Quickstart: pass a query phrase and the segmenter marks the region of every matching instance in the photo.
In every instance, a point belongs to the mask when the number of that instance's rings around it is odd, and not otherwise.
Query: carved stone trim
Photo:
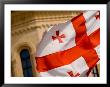
[[[13,28],[13,31],[11,33],[12,36],[21,34],[30,32],[31,31],[38,29],[43,29],[41,28],[48,29],[50,26],[57,25],[56,23],[50,24],[51,23],[47,24],[42,24],[38,26],[33,26],[25,28],[21,28],[14,30]],[[59,24],[59,23],[58,22],[58,24]]]
[[[31,27],[19,29],[17,30],[13,30],[11,34],[12,36],[21,34],[32,31],[33,30],[40,28],[40,26],[31,26]]]
[[[36,16],[35,15],[33,12],[33,16],[34,16],[32,20],[32,18],[28,18],[27,16],[28,16],[30,15],[26,14],[26,17],[29,19],[25,19],[25,21],[23,21],[21,20],[20,22],[16,21],[18,22],[13,25],[12,23],[11,28],[12,32],[11,33],[12,36],[21,34],[29,32],[34,30],[43,28],[46,29],[50,27],[51,26],[55,25],[57,22],[57,24],[63,22],[67,22],[65,21],[69,20],[80,13],[82,12],[69,12],[69,14],[67,13],[63,15],[61,15],[61,11],[57,16],[52,13],[53,14],[51,14],[47,12],[48,14],[49,15],[45,14],[48,16],[43,16],[43,13],[40,17]],[[16,16],[19,17],[23,15],[21,15]],[[25,16],[24,14],[23,16]],[[32,17],[32,14],[31,15]],[[49,16],[50,15],[52,16]]]
[[[32,19],[30,20],[35,19],[39,20],[42,19],[40,20],[44,19],[42,20],[46,19],[50,18],[49,19],[51,18],[52,19],[56,18],[54,19],[58,18],[57,19],[64,17],[68,17],[74,15],[76,15],[82,12],[80,11],[12,11],[11,16],[11,22],[12,26],[14,24],[16,24],[16,22],[20,22],[18,23],[23,22],[27,22],[25,21]]]
[[[66,20],[68,20],[72,18],[74,16],[70,15],[72,16],[68,15],[70,16],[57,17],[50,17],[40,18],[36,18],[22,22],[21,20],[21,23],[16,24],[18,23],[14,24],[13,23],[11,27],[13,27],[13,28],[18,26],[22,26],[20,25],[31,23],[37,21],[35,22],[40,22],[53,21]]]

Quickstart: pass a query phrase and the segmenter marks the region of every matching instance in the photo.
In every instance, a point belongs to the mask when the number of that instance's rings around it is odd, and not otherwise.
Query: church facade
[[[50,27],[56,24],[63,23],[69,20],[73,17],[76,16],[82,12],[78,11],[12,11],[11,14],[11,73],[12,77],[35,77],[39,76],[39,74],[36,70],[36,64],[35,57],[37,50],[36,50],[40,42],[41,41],[44,34],[45,33],[48,31],[49,27]],[[99,65],[98,65],[95,70],[94,72],[99,74]]]

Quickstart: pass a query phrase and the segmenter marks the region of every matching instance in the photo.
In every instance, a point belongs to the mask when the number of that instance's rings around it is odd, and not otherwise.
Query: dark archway
[[[21,61],[22,63],[23,73],[24,77],[32,77],[33,76],[32,71],[32,67],[30,59],[30,54],[28,49],[22,49],[20,52]]]

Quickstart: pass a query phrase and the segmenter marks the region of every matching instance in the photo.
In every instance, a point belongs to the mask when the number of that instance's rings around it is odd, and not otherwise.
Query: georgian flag
[[[36,65],[37,70],[40,74],[40,76],[45,77],[49,77],[47,76],[54,77],[60,76],[75,77],[83,77],[87,76],[99,60],[100,54],[99,56],[100,40],[100,16],[99,11],[87,11],[83,13],[64,23],[53,26],[44,36],[38,47],[36,55]]]

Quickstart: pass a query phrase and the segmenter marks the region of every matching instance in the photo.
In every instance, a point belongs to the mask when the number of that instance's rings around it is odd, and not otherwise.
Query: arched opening
[[[23,73],[24,77],[32,77],[33,76],[32,71],[32,67],[30,59],[30,54],[28,49],[23,49],[20,51],[20,55],[22,64]]]

